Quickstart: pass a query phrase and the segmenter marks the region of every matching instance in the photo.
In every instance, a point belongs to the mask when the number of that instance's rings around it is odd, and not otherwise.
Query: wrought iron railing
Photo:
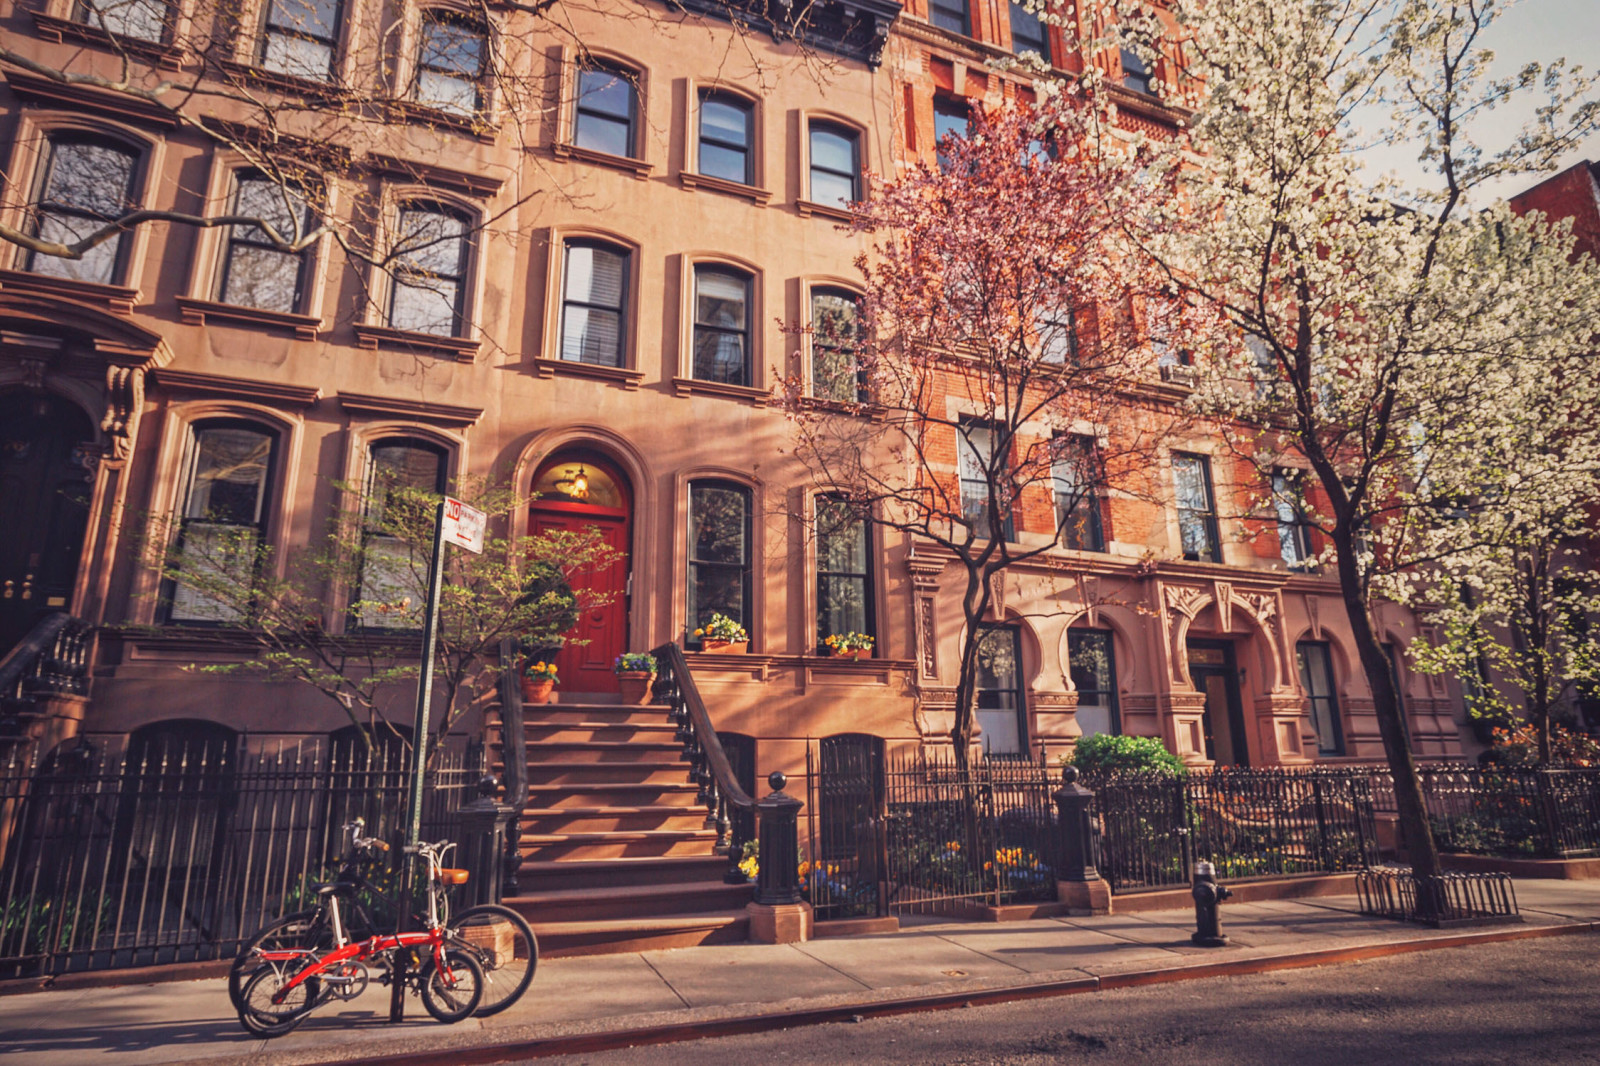
[[[324,877],[340,857],[342,824],[361,815],[375,836],[398,838],[408,789],[405,757],[396,749],[332,747],[309,743],[267,752],[240,752],[230,745],[150,747],[130,754],[82,744],[41,762],[15,754],[0,766],[0,805],[11,833],[0,868],[0,978],[227,958],[266,921],[309,904],[306,881]],[[476,745],[464,752],[441,751],[428,777],[422,836],[458,839],[457,811],[475,795],[483,769],[482,749]]]
[[[1338,769],[1222,768],[1179,776],[1151,773],[1087,774],[1083,783],[1095,791],[1094,807],[1100,831],[1098,868],[1116,892],[1189,884],[1195,860],[1211,861],[1219,878],[1237,880],[1359,870],[1377,862],[1378,854],[1370,779],[1367,772]]]
[[[717,830],[717,848],[726,852],[731,863],[726,877],[733,884],[746,879],[738,867],[746,842],[755,826],[758,804],[740,785],[691,674],[683,650],[675,643],[669,642],[651,651],[657,663],[657,679],[653,692],[654,700],[666,703],[676,728],[676,740],[683,745],[681,756],[689,763],[689,781],[697,786],[697,801],[707,808],[705,828]]]
[[[1457,765],[1419,766],[1418,775],[1436,845],[1440,850],[1519,857],[1582,857],[1600,854],[1600,768],[1550,769]],[[1377,767],[1371,771],[1381,810],[1394,811],[1390,773]]]
[[[87,692],[91,626],[66,612],[55,612],[41,618],[27,635],[0,660],[0,725],[13,726],[18,719],[37,712],[38,700],[58,695],[82,695]]]

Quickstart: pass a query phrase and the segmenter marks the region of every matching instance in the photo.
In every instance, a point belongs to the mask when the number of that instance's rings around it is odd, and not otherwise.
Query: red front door
[[[539,500],[531,508],[532,532],[538,534],[555,530],[577,531],[596,527],[608,545],[619,554],[611,563],[569,572],[568,577],[581,602],[599,602],[582,610],[577,625],[566,634],[567,643],[556,659],[560,689],[576,693],[618,692],[619,688],[613,669],[615,658],[627,649],[628,518],[625,513],[580,504]]]

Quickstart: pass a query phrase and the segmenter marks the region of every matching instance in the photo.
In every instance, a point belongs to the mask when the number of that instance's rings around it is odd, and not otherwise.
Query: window
[[[602,65],[581,69],[578,74],[573,134],[573,142],[577,147],[621,157],[636,157],[635,127],[638,105],[634,76]]]
[[[44,155],[29,220],[33,233],[42,240],[70,244],[82,239],[133,209],[133,183],[139,155],[130,149],[108,142],[63,137],[50,139]],[[76,260],[32,252],[27,269],[40,274],[84,282],[111,284],[117,279],[125,234],[119,234],[93,247]]]
[[[693,377],[701,380],[746,386],[750,384],[749,350],[751,277],[725,268],[702,266],[695,270],[695,299],[693,349]]]
[[[704,93],[700,101],[698,150],[698,174],[745,185],[753,184],[753,107],[749,102],[724,95]]]
[[[1073,550],[1104,551],[1105,545],[1102,521],[1096,451],[1092,439],[1081,437],[1063,438],[1052,466],[1056,521],[1062,546]]]
[[[1047,40],[1047,31],[1038,14],[1029,10],[1017,2],[1011,2],[1010,7],[1010,24],[1013,52],[1018,55],[1033,52],[1048,63],[1050,56]]]
[[[333,76],[342,16],[339,0],[270,0],[266,5],[265,24],[261,42],[260,63],[264,69],[296,77],[326,82]]]
[[[869,524],[840,497],[818,497],[816,518],[817,556],[817,644],[820,651],[824,639],[831,634],[861,633],[873,635],[873,617],[869,573]]]
[[[1296,645],[1297,658],[1302,686],[1306,694],[1311,722],[1318,737],[1319,754],[1326,756],[1344,754],[1343,740],[1328,644],[1324,642],[1303,641]]]
[[[445,491],[446,464],[443,449],[428,442],[405,438],[380,441],[371,448],[366,488],[360,594],[354,612],[360,627],[380,629],[421,629],[426,598],[427,558],[415,559],[401,533],[426,521],[424,515],[431,510],[434,495]]]
[[[1204,456],[1175,453],[1173,463],[1181,544],[1184,559],[1197,561],[1221,562],[1220,543],[1209,462]]]
[[[810,129],[809,145],[810,163],[810,200],[819,204],[844,208],[861,199],[860,190],[859,138],[856,132],[840,126],[813,124]]]
[[[467,222],[464,217],[433,205],[407,205],[399,211],[397,237],[392,252],[392,289],[390,295],[388,325],[395,329],[452,337],[460,332],[468,259]]]
[[[242,620],[236,589],[252,582],[265,533],[267,514],[267,492],[273,459],[275,436],[256,426],[233,423],[197,424],[191,439],[177,550],[178,570],[185,575],[168,588],[168,621],[175,622],[235,623]]]
[[[985,756],[1022,756],[1027,750],[1026,706],[1021,666],[1020,626],[980,624],[977,636],[976,716]]]
[[[416,71],[412,97],[418,103],[457,115],[472,116],[482,110],[481,86],[484,78],[487,47],[486,33],[481,26],[456,16],[440,12],[427,12],[422,19]]]
[[[75,5],[73,17],[75,21],[121,36],[158,44],[164,39],[169,6],[161,0],[88,0]]]
[[[843,403],[868,402],[868,392],[858,363],[856,345],[858,339],[859,309],[857,297],[846,290],[819,289],[812,292],[811,302],[812,354],[812,394],[816,397]]]
[[[969,14],[966,0],[929,0],[929,20],[933,25],[951,32],[964,35],[970,35]]]
[[[960,491],[964,518],[980,539],[990,538],[989,494],[995,447],[993,428],[973,423],[966,423],[961,426],[958,446]],[[1009,501],[997,485],[997,506],[1001,511],[1001,535],[1007,542],[1014,540],[1014,527]]]
[[[1146,95],[1152,95],[1153,71],[1141,56],[1133,49],[1123,48],[1121,52],[1121,62],[1123,74],[1122,83],[1124,88]]]
[[[707,622],[714,613],[721,613],[751,630],[750,591],[750,494],[746,488],[730,482],[698,481],[689,485],[687,629],[690,633]]]
[[[219,286],[219,298],[224,303],[292,314],[299,309],[308,253],[286,252],[274,246],[266,233],[257,225],[235,225],[230,228]],[[260,219],[288,241],[309,230],[312,218],[304,199],[292,190],[253,173],[238,177],[231,213]]]
[[[1068,634],[1070,676],[1078,695],[1076,718],[1084,736],[1106,733],[1117,734],[1121,731],[1118,704],[1113,635],[1109,630],[1069,629]]]
[[[624,363],[627,287],[630,259],[628,251],[597,243],[570,240],[565,247],[560,359],[620,368]]]
[[[1272,473],[1272,491],[1282,558],[1290,569],[1307,570],[1312,569],[1314,553],[1311,536],[1311,524],[1305,512],[1303,502],[1304,498],[1303,471],[1279,469]]]
[[[1080,347],[1077,310],[1069,309],[1040,314],[1037,326],[1040,360],[1045,363],[1055,365],[1067,365],[1078,361]]]
[[[934,130],[938,164],[942,172],[949,170],[950,160],[944,146],[948,137],[966,137],[969,131],[970,112],[966,105],[958,102],[940,98],[935,100],[934,111]]]

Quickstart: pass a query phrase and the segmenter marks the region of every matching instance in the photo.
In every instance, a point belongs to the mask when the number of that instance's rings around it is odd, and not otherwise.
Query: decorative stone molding
[[[934,601],[932,595],[919,595],[916,600],[916,623],[917,657],[919,664],[921,677],[925,679],[935,679],[938,675],[937,644],[935,624],[936,616]]]
[[[106,433],[114,461],[126,461],[131,455],[144,401],[144,370],[137,368],[109,366],[106,375],[106,410],[101,422],[101,429]]]
[[[258,380],[167,369],[156,370],[156,383],[165,390],[212,395],[262,402],[282,406],[311,407],[321,398],[321,388],[316,386],[304,386]]]
[[[340,391],[337,398],[339,404],[344,410],[361,414],[402,417],[446,426],[463,428],[474,425],[481,419],[484,409],[470,407],[352,393]]]
[[[1263,592],[1249,592],[1238,594],[1239,600],[1264,628],[1268,628],[1277,614],[1277,598],[1274,594]]]
[[[1217,580],[1213,585],[1214,602],[1220,631],[1228,634],[1232,629],[1232,609],[1234,597],[1234,591],[1231,583]]]
[[[1206,605],[1207,595],[1203,590],[1189,586],[1167,585],[1164,590],[1166,604],[1169,610],[1176,611],[1192,621],[1201,609]]]
[[[1309,621],[1310,633],[1313,640],[1319,641],[1323,639],[1319,613],[1320,596],[1307,593],[1303,596]]]

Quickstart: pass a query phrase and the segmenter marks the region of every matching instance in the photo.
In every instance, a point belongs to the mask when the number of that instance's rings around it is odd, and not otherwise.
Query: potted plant
[[[823,644],[830,656],[838,658],[860,659],[870,657],[874,640],[872,636],[856,632],[849,632],[841,634],[831,634],[824,639]]]
[[[539,660],[530,663],[526,666],[521,680],[523,703],[538,705],[550,702],[553,689],[558,682],[556,665],[552,662]]]
[[[647,653],[625,653],[618,656],[614,662],[614,672],[618,678],[622,703],[632,705],[643,705],[649,701],[657,669],[657,663],[654,657]]]
[[[742,625],[720,613],[713,613],[709,622],[694,631],[694,636],[702,639],[702,651],[732,654],[743,654],[747,649],[749,637],[747,632]]]

